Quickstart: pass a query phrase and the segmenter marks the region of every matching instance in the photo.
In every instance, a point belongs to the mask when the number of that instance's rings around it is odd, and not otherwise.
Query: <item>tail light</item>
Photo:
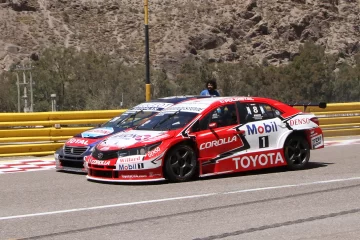
[[[311,118],[310,120],[319,126],[320,126],[319,119],[316,117]]]

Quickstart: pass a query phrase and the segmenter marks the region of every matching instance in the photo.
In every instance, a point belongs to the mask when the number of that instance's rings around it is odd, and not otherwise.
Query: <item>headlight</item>
[[[141,155],[144,155],[148,152],[152,150],[153,150],[160,145],[161,145],[162,142],[159,142],[148,146],[146,146],[140,149],[142,150],[139,151],[142,151]]]
[[[160,145],[161,145],[162,142],[160,142],[146,146],[144,146],[136,148],[124,150],[118,151],[118,157],[122,157],[134,155],[144,155],[148,152],[154,149]]]

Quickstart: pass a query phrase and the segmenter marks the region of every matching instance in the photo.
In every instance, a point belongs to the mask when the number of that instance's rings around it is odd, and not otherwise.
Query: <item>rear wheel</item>
[[[193,148],[187,145],[182,144],[174,147],[167,155],[165,162],[165,176],[172,182],[182,182],[187,181],[193,178],[197,171],[197,161],[196,154],[193,149]]]
[[[285,143],[284,148],[284,152],[287,163],[287,167],[291,170],[298,170],[303,169],[308,162],[310,157],[310,148],[308,143],[304,137],[293,135],[288,138]]]

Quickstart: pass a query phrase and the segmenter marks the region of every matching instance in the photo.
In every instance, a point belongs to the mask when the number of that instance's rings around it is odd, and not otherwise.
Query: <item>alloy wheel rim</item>
[[[184,148],[180,148],[170,157],[170,161],[171,171],[177,176],[182,178],[188,176],[193,170],[195,166],[194,159],[194,154],[191,150]]]
[[[306,162],[308,154],[309,149],[299,140],[291,140],[288,145],[287,148],[287,154],[289,161],[290,161],[295,165],[300,165]]]

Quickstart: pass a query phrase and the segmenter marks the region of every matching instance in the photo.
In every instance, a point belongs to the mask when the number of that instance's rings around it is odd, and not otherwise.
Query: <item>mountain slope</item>
[[[169,1],[151,0],[149,6],[150,50],[152,66],[170,68],[191,53],[210,61],[231,61],[250,60],[258,62],[266,61],[275,65],[285,63],[297,55],[299,45],[309,39],[326,47],[327,53],[341,53],[342,58],[349,59],[360,50],[360,0],[216,0],[173,0]],[[144,25],[143,2],[138,0],[61,0],[54,1],[41,0],[0,0],[0,46],[0,71],[8,70],[11,65],[29,57],[35,60],[44,48],[56,45],[86,50],[91,48],[97,51],[109,53],[129,63],[143,62],[144,54]]]

